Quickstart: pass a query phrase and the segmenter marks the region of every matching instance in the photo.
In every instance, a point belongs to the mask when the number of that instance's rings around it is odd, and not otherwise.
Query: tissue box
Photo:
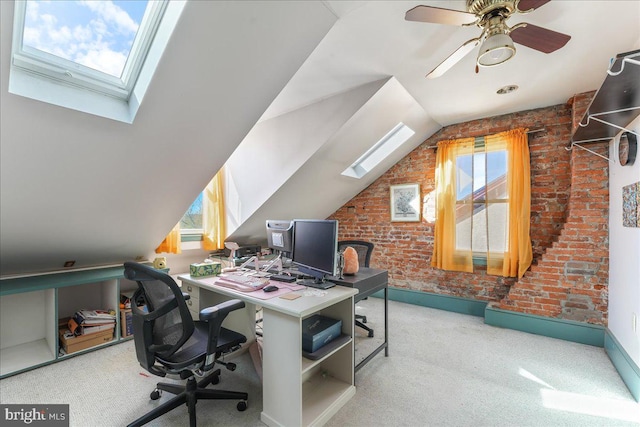
[[[217,262],[213,263],[195,263],[190,265],[190,275],[193,277],[198,277],[215,275],[219,275],[221,271],[221,264]]]
[[[307,318],[302,321],[302,346],[304,351],[309,352],[314,352],[331,341],[340,336],[341,333],[342,321],[319,315],[316,314]]]

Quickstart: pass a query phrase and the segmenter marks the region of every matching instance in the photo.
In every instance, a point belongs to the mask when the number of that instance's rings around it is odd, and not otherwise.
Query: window
[[[486,259],[486,253],[490,252],[500,256],[504,253],[507,248],[509,212],[509,199],[507,189],[507,152],[505,148],[486,152],[483,138],[478,138],[475,143],[472,152],[457,154],[456,159],[456,206],[455,213],[456,235],[456,250],[472,251],[475,258]]]
[[[438,142],[435,176],[436,221],[434,227],[434,247],[431,263],[433,267],[452,271],[473,272],[475,264],[482,258],[487,274],[509,277],[521,277],[529,267],[533,258],[530,236],[530,160],[526,129],[519,128],[480,138],[465,138]]]
[[[191,205],[180,221],[180,231],[184,241],[185,235],[194,235],[203,233],[203,193],[200,193],[196,199]]]
[[[401,122],[397,125],[345,170],[342,175],[360,179],[374,168],[388,156],[412,137],[416,132]]]
[[[170,35],[184,6],[182,2],[170,2],[166,0],[88,1],[55,1],[17,0],[15,4],[12,55],[9,89],[11,93],[97,115],[131,123],[141,102],[149,82]]]

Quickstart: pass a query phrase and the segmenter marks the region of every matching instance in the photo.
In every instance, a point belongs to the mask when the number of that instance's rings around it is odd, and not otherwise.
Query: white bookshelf
[[[18,373],[57,361],[63,358],[85,353],[120,341],[119,293],[122,280],[124,286],[131,287],[133,282],[126,281],[123,277],[123,267],[106,267],[84,270],[73,270],[15,277],[7,277],[0,279],[0,378]],[[60,344],[58,334],[59,320],[71,316],[78,310],[84,308],[88,309],[103,308],[116,310],[116,323],[113,340],[104,344],[98,344],[91,348],[66,355],[58,353]]]

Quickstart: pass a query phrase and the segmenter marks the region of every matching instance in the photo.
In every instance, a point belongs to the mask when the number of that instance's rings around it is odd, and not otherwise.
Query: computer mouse
[[[279,289],[277,286],[273,285],[267,285],[269,286],[265,286],[263,289],[264,292],[271,292],[275,291]]]

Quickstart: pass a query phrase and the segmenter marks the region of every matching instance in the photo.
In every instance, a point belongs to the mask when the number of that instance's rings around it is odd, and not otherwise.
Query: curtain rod
[[[541,129],[530,130],[525,133],[529,134],[542,132],[547,130],[546,129],[546,128],[539,128]],[[435,145],[431,145],[427,147],[428,149],[432,148],[433,149],[437,149],[437,144]]]

